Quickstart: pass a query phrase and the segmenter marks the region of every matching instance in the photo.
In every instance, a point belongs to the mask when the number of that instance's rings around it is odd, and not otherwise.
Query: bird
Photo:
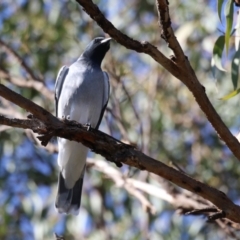
[[[101,63],[110,48],[110,38],[97,37],[90,42],[77,60],[68,67],[63,65],[58,74],[55,85],[55,99],[56,117],[70,120],[74,120],[82,124],[86,124],[92,128],[98,129],[109,99],[110,87],[108,74],[101,69]],[[70,141],[62,138],[58,138],[58,147],[59,151],[58,156],[58,163],[60,170],[58,180],[58,189],[55,206],[59,213],[78,215],[80,207],[83,182],[88,148],[82,144],[74,141]]]

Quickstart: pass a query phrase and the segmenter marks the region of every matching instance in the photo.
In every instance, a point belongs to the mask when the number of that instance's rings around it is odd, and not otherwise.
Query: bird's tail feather
[[[64,179],[61,172],[60,171],[58,182],[58,191],[56,200],[55,205],[58,210],[59,213],[63,213],[76,215],[80,212],[79,211],[81,200],[81,196],[83,181],[83,175],[81,176],[75,184],[73,188],[69,189],[65,187]]]

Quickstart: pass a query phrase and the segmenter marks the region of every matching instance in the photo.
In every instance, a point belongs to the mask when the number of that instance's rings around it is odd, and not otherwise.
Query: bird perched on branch
[[[91,127],[97,129],[99,126],[109,99],[109,81],[107,73],[101,70],[101,63],[110,46],[110,42],[111,38],[106,38],[98,37],[91,41],[77,61],[73,63],[70,67],[64,66],[61,68],[58,74],[55,86],[55,94],[56,116],[60,118],[66,118],[70,120],[74,120],[82,124],[87,124]],[[60,168],[58,187],[58,191],[55,205],[59,213],[68,213],[76,215],[79,213],[81,198],[82,187],[88,148],[81,144],[76,142],[67,140],[62,138],[58,138],[58,146],[59,150],[58,159],[58,164]]]

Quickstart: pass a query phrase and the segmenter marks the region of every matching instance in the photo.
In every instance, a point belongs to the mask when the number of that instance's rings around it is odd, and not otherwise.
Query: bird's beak
[[[101,42],[101,44],[104,43],[108,42],[113,38],[105,38],[107,39],[103,39]]]

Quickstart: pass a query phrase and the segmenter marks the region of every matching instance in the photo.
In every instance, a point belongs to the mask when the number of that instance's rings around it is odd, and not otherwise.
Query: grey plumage
[[[107,73],[101,70],[101,63],[110,46],[110,39],[99,38],[94,39],[87,47],[78,60],[69,67],[62,67],[58,75],[55,87],[56,113],[58,118],[66,117],[84,124],[89,124],[94,128],[98,128],[100,123],[109,98],[109,82]],[[58,188],[58,193],[55,205],[60,213],[65,213],[78,214],[80,205],[83,180],[88,149],[80,143],[60,138],[58,138],[58,145],[59,149],[58,162],[60,169]]]

